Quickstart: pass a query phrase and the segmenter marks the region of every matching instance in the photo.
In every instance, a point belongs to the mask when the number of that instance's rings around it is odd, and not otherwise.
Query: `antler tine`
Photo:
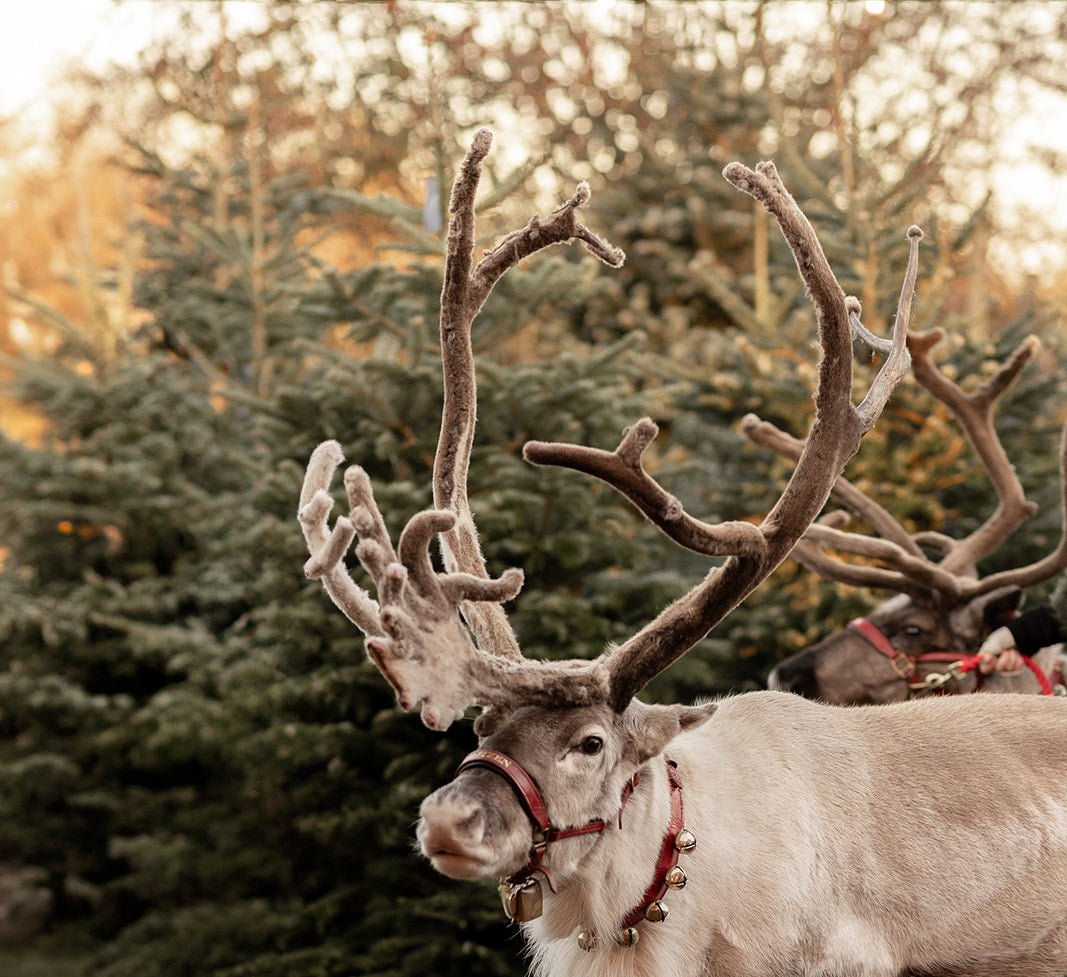
[[[959,542],[946,554],[940,566],[947,571],[965,577],[975,577],[977,562],[994,551],[1028,518],[1036,511],[1036,504],[1027,501],[1023,488],[994,427],[993,418],[997,402],[1040,347],[1039,340],[1033,335],[1024,340],[990,379],[969,395],[943,374],[930,358],[930,351],[944,336],[943,330],[936,329],[925,333],[909,335],[908,342],[913,358],[913,371],[918,382],[947,407],[960,423],[969,441],[983,463],[998,494],[999,501],[995,512],[975,531]]]
[[[697,642],[783,561],[822,507],[848,459],[857,451],[862,436],[874,421],[892,388],[902,379],[900,346],[904,341],[902,328],[894,331],[895,347],[876,378],[861,414],[851,403],[852,355],[850,304],[832,271],[812,226],[782,183],[773,164],[764,161],[754,171],[734,162],[723,171],[728,181],[757,200],[774,215],[793,254],[814,306],[822,351],[815,400],[815,418],[792,476],[777,503],[758,528],[765,545],[757,555],[735,553],[687,594],[668,607],[646,627],[605,658],[615,707],[620,709],[644,685]]]
[[[742,555],[755,557],[764,553],[767,543],[756,525],[740,521],[712,525],[698,520],[686,513],[679,500],[667,492],[644,469],[641,459],[646,449],[658,433],[658,427],[646,416],[627,430],[619,446],[612,452],[581,445],[529,441],[523,449],[524,458],[534,464],[564,467],[592,475],[604,481],[622,494],[666,535],[683,547],[710,556]]]
[[[328,491],[333,473],[344,460],[340,445],[335,441],[327,441],[315,448],[308,465],[301,492],[298,516],[311,556],[305,567],[305,574],[312,579],[320,579],[332,600],[351,622],[368,635],[382,635],[377,603],[353,581],[342,561],[355,535],[355,529],[350,522],[342,517],[331,532],[328,528],[328,517],[334,505]]]
[[[911,319],[911,312],[917,279],[919,242],[923,239],[923,231],[916,225],[912,225],[907,232],[909,243],[909,254],[905,276],[898,301],[898,307],[889,347],[881,347],[887,358],[865,398],[857,408],[857,412],[865,425],[865,431],[870,429],[883,410],[892,391],[909,372],[911,360],[906,341]],[[855,331],[858,327],[869,336],[859,319],[861,309],[859,299],[850,296],[846,301],[850,324]]]
[[[1044,558],[1026,566],[995,573],[975,582],[968,581],[964,582],[964,593],[969,597],[989,593],[1000,587],[1013,585],[1024,589],[1046,580],[1067,568],[1067,424],[1061,434],[1060,463],[1061,510],[1062,527],[1060,540],[1056,548]]]
[[[588,184],[580,184],[575,195],[544,220],[534,216],[524,228],[505,237],[471,272],[475,218],[474,201],[483,161],[491,146],[492,134],[484,127],[476,132],[452,190],[440,322],[444,385],[444,400],[439,442],[435,458],[433,481],[435,506],[456,513],[456,525],[442,536],[442,551],[446,569],[481,579],[488,577],[468,499],[467,480],[477,412],[475,368],[471,336],[471,324],[497,281],[511,267],[543,248],[577,239],[600,260],[618,268],[624,261],[624,253],[596,236],[576,220],[575,211],[590,199]],[[461,610],[482,650],[516,660],[523,658],[517,640],[500,605],[493,603],[474,604],[464,599]]]

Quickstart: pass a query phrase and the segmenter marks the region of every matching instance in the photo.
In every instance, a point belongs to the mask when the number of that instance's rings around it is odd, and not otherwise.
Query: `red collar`
[[[670,887],[682,888],[686,880],[684,872],[676,868],[683,845],[678,844],[684,828],[684,807],[681,781],[677,771],[677,763],[669,753],[665,753],[670,792],[671,813],[667,829],[663,839],[654,877],[639,903],[626,914],[623,921],[624,931],[645,919],[658,921],[666,917],[666,908],[659,902]]]

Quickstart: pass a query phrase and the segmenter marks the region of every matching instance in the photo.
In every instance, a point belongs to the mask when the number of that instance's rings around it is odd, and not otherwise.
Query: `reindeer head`
[[[843,512],[830,513],[809,528],[793,552],[798,562],[829,580],[897,592],[863,620],[782,661],[769,676],[769,686],[838,704],[895,702],[926,691],[926,675],[944,667],[944,661],[974,653],[991,631],[1005,624],[1022,603],[1023,589],[1048,579],[1067,567],[1067,515],[1064,511],[1064,533],[1055,551],[1033,564],[979,577],[978,564],[1003,544],[1034,512],[993,425],[996,404],[1039,347],[1037,337],[1028,337],[986,383],[967,394],[931,361],[929,351],[943,336],[941,330],[907,336],[916,380],[949,408],[984,465],[999,495],[999,506],[981,526],[961,541],[933,532],[908,533],[887,511],[841,477],[831,493],[868,523],[878,535],[874,538],[840,530],[849,517]],[[799,443],[766,424],[753,439],[789,457],[796,451]],[[1037,682],[1028,671],[1016,677],[990,676],[990,686],[999,691],[1038,691]],[[968,693],[976,688],[973,673],[948,684],[947,691]],[[1061,450],[1061,483],[1067,486],[1067,428]],[[864,556],[867,564],[848,563],[829,554],[833,551]]]
[[[908,369],[906,334],[921,232],[913,228],[908,272],[887,361],[860,405],[852,404],[851,322],[859,304],[840,289],[812,228],[768,162],[751,171],[735,162],[723,172],[729,181],[761,202],[778,220],[814,302],[822,349],[814,423],[783,495],[763,521],[708,524],[693,517],[643,468],[642,455],[658,431],[647,417],[630,426],[613,452],[587,446],[530,442],[523,451],[527,461],[591,473],[622,493],[664,534],[687,549],[726,560],[629,640],[592,661],[538,662],[524,658],[500,604],[516,597],[524,578],[518,569],[489,579],[469,506],[466,483],[477,408],[470,324],[499,277],[523,258],[550,245],[577,239],[606,264],[619,266],[624,255],[577,222],[575,212],[590,196],[585,185],[555,212],[508,236],[473,267],[474,200],[481,164],[492,143],[487,129],[476,133],[452,191],[440,319],[444,382],[442,425],[433,471],[434,509],[413,516],[393,548],[364,471],[351,467],[344,477],[351,513],[328,528],[330,476],[343,458],[335,441],[318,446],[309,464],[298,513],[311,553],[305,572],[322,581],[336,605],[367,635],[366,650],[407,710],[421,704],[422,721],[432,729],[445,729],[471,706],[479,707],[480,748],[454,781],[425,800],[418,832],[422,849],[440,871],[459,878],[512,877],[532,861],[548,878],[569,873],[603,827],[619,817],[638,772],[682,731],[706,721],[715,707],[648,706],[633,698],[647,683],[703,637],[783,560],[822,507],[839,473]],[[344,567],[343,557],[357,537],[356,555],[377,586],[378,601],[357,586]],[[444,571],[434,569],[428,547],[439,536]],[[538,845],[567,838],[548,855]],[[648,777],[670,777],[658,765]],[[762,422],[751,416],[743,424],[749,430]]]
[[[495,758],[504,765],[515,763],[534,781],[545,803],[548,820],[554,826],[598,826],[565,845],[554,845],[544,859],[559,882],[570,876],[603,827],[618,820],[638,772],[647,761],[663,752],[677,734],[702,724],[714,714],[714,706],[648,705],[635,698],[621,713],[607,704],[553,708],[540,706],[524,707],[491,723],[479,720],[479,749],[471,756]],[[499,774],[499,768],[479,763],[464,767],[453,781],[430,795],[421,805],[418,838],[422,852],[441,873],[457,878],[514,878],[531,860],[531,826],[529,814],[511,780]]]

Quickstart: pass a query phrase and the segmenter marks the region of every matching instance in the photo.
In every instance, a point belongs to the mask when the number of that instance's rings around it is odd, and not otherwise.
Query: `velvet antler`
[[[333,503],[328,491],[333,471],[344,460],[336,441],[319,445],[309,462],[298,514],[312,556],[305,568],[308,577],[321,579],[333,601],[367,636],[368,654],[393,687],[404,710],[422,702],[422,719],[428,727],[444,729],[471,704],[493,706],[517,696],[553,701],[558,696],[553,675],[538,663],[525,660],[500,604],[517,596],[524,578],[520,569],[507,570],[498,580],[488,577],[468,501],[467,480],[477,409],[471,325],[499,277],[524,258],[552,245],[578,240],[599,259],[617,268],[625,255],[577,222],[576,212],[591,196],[586,184],[547,218],[533,218],[524,228],[507,236],[475,266],[473,261],[475,198],[483,161],[493,143],[490,131],[476,131],[452,190],[441,303],[440,333],[444,378],[444,404],[433,475],[435,509],[417,513],[407,524],[394,551],[364,470],[353,466],[344,476],[352,516],[339,518],[331,532],[326,523]],[[343,564],[343,556],[357,537],[356,555],[374,581],[381,605],[355,584]],[[434,572],[428,547],[436,535],[441,535],[445,573]],[[567,678],[590,667],[562,669]],[[598,680],[589,678],[586,685],[594,691]]]
[[[342,458],[334,441],[320,446],[311,459],[301,499],[300,519],[312,556],[306,567],[309,576],[320,578],[334,601],[367,636],[368,654],[393,686],[403,709],[421,702],[424,723],[443,729],[469,705],[609,703],[621,710],[641,687],[699,640],[780,563],[820,510],[845,465],[908,367],[904,324],[895,331],[888,357],[862,404],[853,407],[850,316],[858,313],[858,303],[844,295],[808,222],[769,162],[750,170],[735,162],[724,171],[727,179],[762,203],[778,220],[814,303],[822,350],[814,421],[806,442],[797,442],[797,467],[777,504],[761,523],[735,522],[711,525],[693,517],[643,469],[641,458],[658,430],[649,418],[636,422],[613,452],[585,446],[532,442],[524,449],[527,460],[593,473],[615,487],[668,536],[686,548],[729,559],[624,645],[594,661],[535,662],[523,658],[500,604],[519,593],[522,571],[510,570],[494,581],[487,575],[467,497],[467,477],[476,413],[474,361],[470,340],[471,323],[499,276],[526,256],[553,244],[577,240],[607,265],[620,266],[624,255],[576,221],[576,210],[590,198],[585,184],[555,212],[506,237],[473,268],[474,199],[482,162],[492,143],[489,132],[479,129],[464,160],[452,192],[441,314],[441,344],[445,383],[441,432],[433,473],[435,508],[411,518],[394,552],[364,472],[354,467],[344,476],[352,515],[328,527],[330,477]],[[343,565],[343,556],[358,536],[357,555],[375,583],[380,604],[354,584]],[[434,571],[427,549],[434,535],[441,535],[445,572]],[[914,273],[902,294],[902,307],[910,302]],[[745,427],[756,430],[762,423],[751,417]]]
[[[1033,335],[1024,340],[987,381],[968,394],[945,375],[932,360],[929,352],[945,335],[941,329],[907,334],[915,378],[955,416],[999,495],[996,510],[974,531],[960,541],[935,532],[910,533],[878,504],[842,478],[835,483],[833,496],[866,521],[877,537],[842,531],[842,513],[833,513],[811,526],[793,552],[796,560],[823,577],[854,586],[876,588],[916,596],[936,594],[948,608],[1007,586],[1030,587],[1067,569],[1067,426],[1063,433],[1060,464],[1063,532],[1055,549],[1034,563],[979,578],[978,563],[995,551],[1036,511],[1036,504],[1027,501],[1019,478],[995,429],[994,416],[998,402],[1039,348],[1039,341]],[[751,439],[787,458],[795,457],[801,444],[768,424],[748,432]],[[865,342],[884,351],[888,345],[866,331],[856,315],[851,321],[856,332]],[[865,563],[849,563],[830,555],[835,552],[862,556]],[[908,325],[908,312],[902,296],[896,325]],[[914,250],[906,279],[913,280]],[[927,556],[923,546],[936,551],[937,561]]]

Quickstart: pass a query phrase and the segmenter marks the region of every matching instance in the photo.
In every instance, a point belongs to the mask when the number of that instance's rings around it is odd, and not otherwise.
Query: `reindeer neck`
[[[612,819],[607,828],[571,870],[565,870],[557,893],[547,896],[544,917],[531,929],[538,939],[574,939],[578,929],[593,930],[607,934],[619,929],[626,914],[641,901],[655,874],[671,814],[671,794],[665,761],[662,755],[649,760],[641,769],[639,782],[623,808],[620,827],[618,818]],[[640,928],[646,929],[657,924],[643,923]]]

